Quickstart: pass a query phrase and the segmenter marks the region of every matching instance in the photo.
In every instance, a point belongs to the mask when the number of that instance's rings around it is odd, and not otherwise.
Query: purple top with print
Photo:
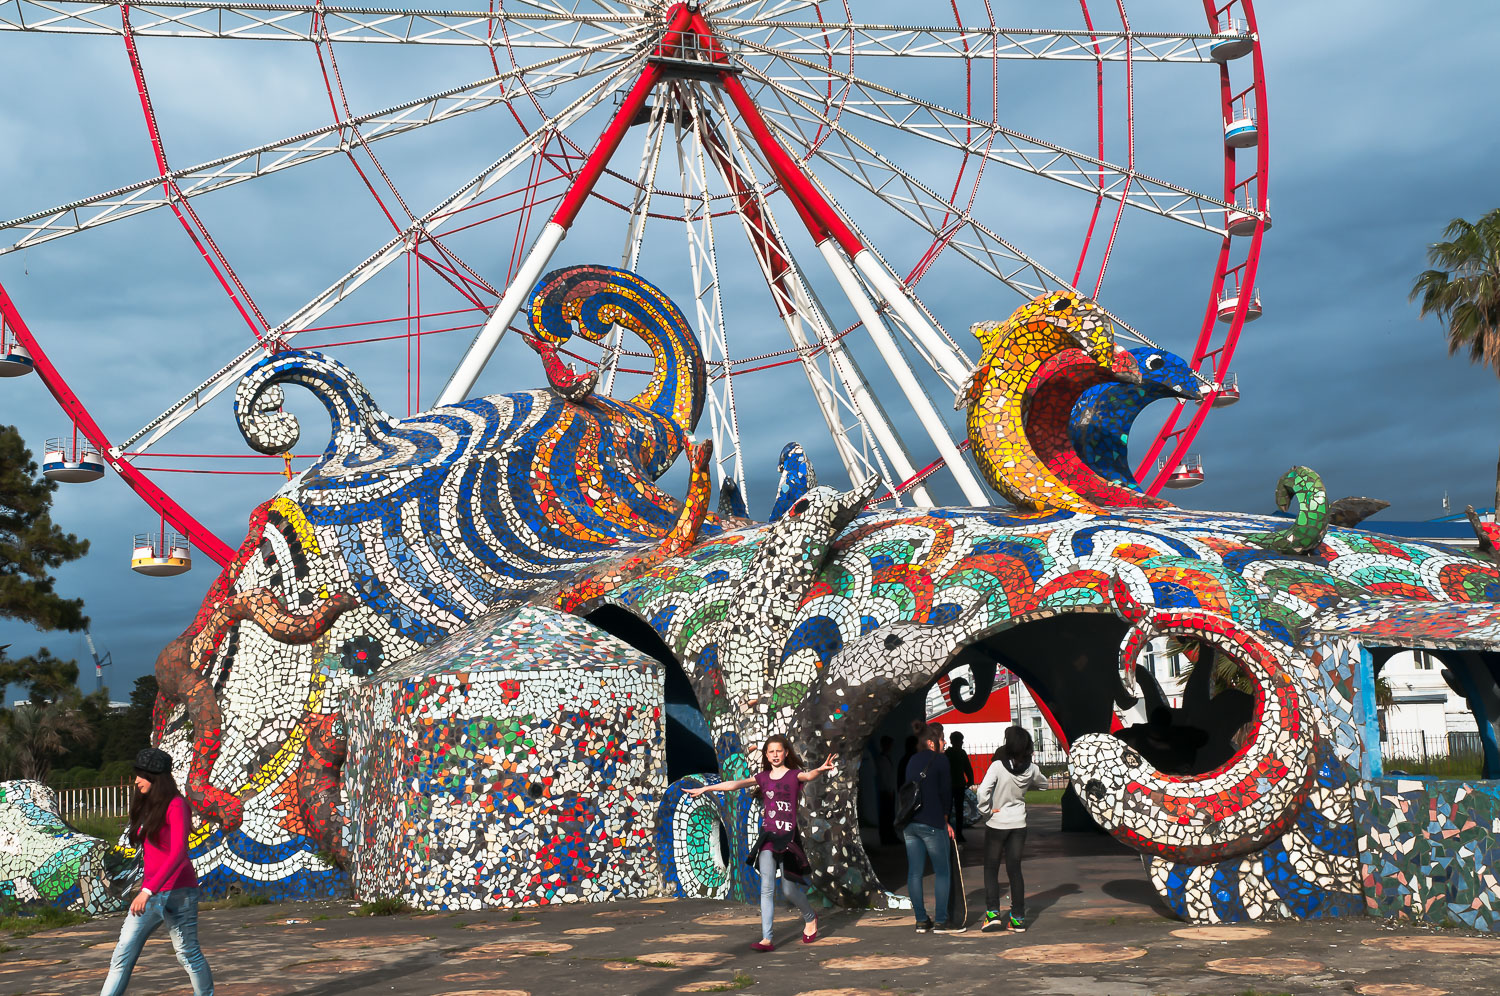
[[[801,786],[797,769],[790,769],[782,776],[776,779],[768,772],[763,771],[755,776],[757,784],[761,790],[763,811],[761,827],[764,832],[777,836],[791,836],[796,829],[798,800]]]

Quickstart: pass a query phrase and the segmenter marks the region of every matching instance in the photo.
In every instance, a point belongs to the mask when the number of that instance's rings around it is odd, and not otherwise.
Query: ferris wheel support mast
[[[835,371],[846,384],[857,379],[842,372],[842,345],[837,342],[825,317],[811,303],[801,283],[802,277],[783,241],[759,180],[749,163],[737,134],[730,127],[726,133],[744,164],[744,168],[715,130],[706,129],[706,148],[722,180],[733,196],[735,209],[799,359],[836,450],[852,483],[872,469],[849,439],[833,389],[818,368],[814,351],[803,325],[811,324]],[[880,411],[862,412],[856,400],[852,408],[865,426],[886,428]],[[729,115],[721,100],[716,100],[717,109],[727,123]],[[881,478],[893,477],[880,467]]]
[[[908,365],[850,264],[840,255],[841,248],[867,276],[888,305],[939,360],[941,367],[960,384],[968,376],[968,367],[953,354],[952,347],[929,326],[903,290],[894,290],[894,278],[890,276],[780,145],[741,83],[731,73],[723,72],[721,82],[803,220],[835,278],[918,417],[968,501],[976,505],[987,505],[990,499],[961,456],[948,431]],[[694,14],[694,23],[720,62],[727,59],[700,15]],[[908,467],[896,467],[906,480],[916,472],[907,460]]]

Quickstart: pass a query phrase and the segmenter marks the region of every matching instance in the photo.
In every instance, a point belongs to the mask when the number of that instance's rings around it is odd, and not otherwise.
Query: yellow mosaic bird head
[[[1022,305],[1004,322],[980,322],[970,328],[986,355],[1004,347],[1005,340],[1023,332],[1042,333],[1050,331],[1082,349],[1100,366],[1110,369],[1116,366],[1113,325],[1094,301],[1068,289],[1063,289],[1041,295]]]

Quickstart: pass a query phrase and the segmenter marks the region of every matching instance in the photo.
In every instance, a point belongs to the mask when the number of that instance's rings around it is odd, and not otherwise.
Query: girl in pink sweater
[[[144,877],[141,889],[131,904],[100,996],[119,996],[124,993],[139,955],[149,935],[164,921],[168,924],[177,959],[188,972],[195,996],[214,996],[212,976],[197,939],[198,879],[188,854],[188,835],[191,823],[189,807],[172,777],[170,756],[157,748],[144,748],[135,759],[135,787],[129,813],[130,842],[144,850]]]

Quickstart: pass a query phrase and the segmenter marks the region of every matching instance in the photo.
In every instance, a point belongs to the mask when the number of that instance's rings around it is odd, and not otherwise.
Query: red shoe
[[[809,944],[815,942],[819,936],[816,925],[817,923],[816,919],[813,921],[814,929],[813,933],[809,934],[804,933],[801,939],[804,944]]]
[[[775,949],[772,943],[765,941],[757,941],[752,944],[751,948],[756,951],[763,952],[769,952]]]

